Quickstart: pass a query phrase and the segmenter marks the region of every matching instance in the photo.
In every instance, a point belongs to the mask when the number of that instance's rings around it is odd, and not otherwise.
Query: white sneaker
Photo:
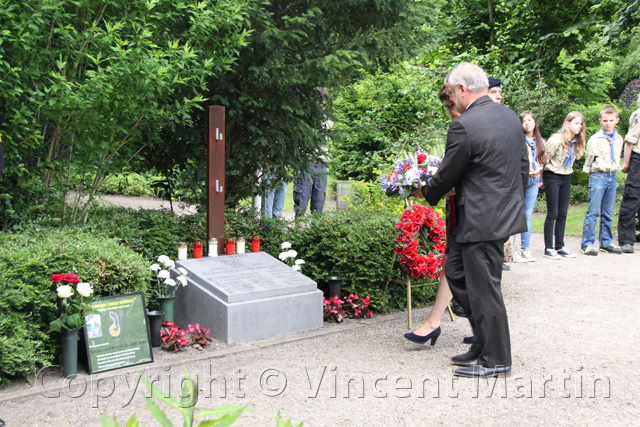
[[[519,252],[514,252],[514,262],[519,263],[525,263],[529,261],[523,257]]]
[[[537,260],[531,255],[530,251],[526,250],[527,251],[522,251],[521,256],[525,261],[526,262],[534,262]]]
[[[562,258],[555,250],[551,249],[546,249],[543,255],[543,257],[556,260],[560,260]]]
[[[561,248],[556,251],[558,255],[562,256],[566,258],[576,258],[577,256],[576,254],[571,252],[565,248],[563,248],[565,247]]]

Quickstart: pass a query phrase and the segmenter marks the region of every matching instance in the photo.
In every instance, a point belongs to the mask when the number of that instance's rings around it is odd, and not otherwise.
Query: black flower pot
[[[151,339],[151,343],[152,347],[160,347],[162,343],[160,332],[162,326],[164,313],[161,311],[151,311],[146,314],[149,320],[149,324]]]
[[[327,278],[327,279],[329,286],[329,294],[328,298],[331,298],[337,295],[339,299],[340,297],[341,299],[341,288],[343,277],[332,276]]]

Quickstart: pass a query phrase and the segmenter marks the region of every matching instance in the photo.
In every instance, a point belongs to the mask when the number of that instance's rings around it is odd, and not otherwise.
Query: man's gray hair
[[[445,84],[449,85],[454,88],[460,85],[464,85],[470,92],[476,92],[484,90],[488,90],[488,78],[485,72],[477,65],[467,62],[462,62],[450,71],[445,78]]]

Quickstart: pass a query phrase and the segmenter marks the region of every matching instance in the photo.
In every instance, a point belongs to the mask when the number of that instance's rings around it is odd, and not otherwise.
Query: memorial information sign
[[[85,317],[86,327],[84,328],[90,374],[101,372],[133,365],[153,362],[153,357],[148,330],[144,298],[141,292],[107,297],[92,301],[91,306],[98,312]]]

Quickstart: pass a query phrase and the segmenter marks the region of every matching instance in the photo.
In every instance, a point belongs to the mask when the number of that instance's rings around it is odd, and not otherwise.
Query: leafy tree
[[[430,151],[436,147],[441,150],[449,120],[445,116],[444,110],[438,99],[438,91],[442,83],[442,74],[425,66],[405,64],[387,73],[380,72],[359,80],[335,102],[336,115],[339,120],[338,130],[342,130],[340,138],[335,138],[332,147],[333,170],[337,179],[376,180],[379,174],[378,169],[389,163],[389,156],[405,151],[412,152],[418,147]]]
[[[208,78],[230,70],[248,34],[244,0],[204,0],[199,2],[94,0],[80,2],[65,0],[33,0],[28,2],[7,0],[0,5],[0,25],[2,29],[2,43],[0,47],[0,75],[4,76],[2,85],[9,90],[0,93],[1,128],[6,155],[7,170],[0,187],[4,208],[0,222],[7,222],[20,205],[20,191],[36,197],[42,189],[65,191],[75,185],[72,172],[77,169],[80,177],[90,175],[94,178],[89,191],[89,203],[106,175],[121,169],[137,156],[142,147],[157,140],[160,130],[188,123],[193,110],[200,107]],[[86,220],[87,206],[75,203],[67,214],[72,221]]]
[[[316,156],[325,136],[319,123],[331,114],[330,102],[338,92],[366,70],[384,69],[410,52],[415,52],[428,35],[420,26],[425,22],[429,7],[428,3],[397,0],[299,1],[260,1],[250,2],[250,28],[252,32],[247,45],[240,49],[238,62],[223,76],[209,79],[207,94],[211,103],[226,106],[226,187],[227,203],[233,206],[240,199],[260,192],[257,182],[262,174],[268,173],[291,179]],[[204,164],[202,137],[205,133],[206,115],[198,111],[192,116],[195,126],[181,129],[166,135],[160,153],[173,153],[180,147],[187,150],[190,161],[174,167],[173,173],[182,177],[190,173],[190,187],[204,188],[203,178]],[[328,101],[315,89],[319,86],[327,88],[331,97]]]

